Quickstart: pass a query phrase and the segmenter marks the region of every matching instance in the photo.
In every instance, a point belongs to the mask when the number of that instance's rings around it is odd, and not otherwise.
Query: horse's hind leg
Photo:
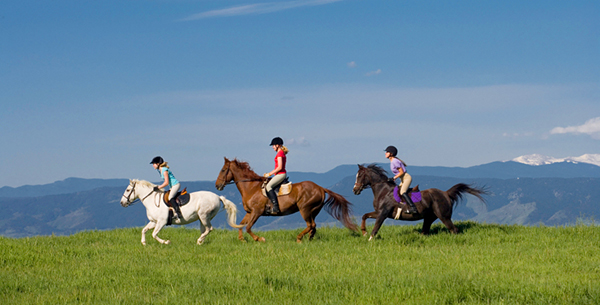
[[[440,218],[441,222],[444,223],[444,224],[451,233],[455,234],[459,233],[459,231],[457,227],[455,227],[455,226],[449,217],[447,218]]]
[[[144,245],[146,245],[146,240],[145,235],[147,231],[153,229],[156,225],[156,223],[154,222],[149,222],[143,229],[141,233],[141,243]]]
[[[377,216],[378,215],[376,211],[372,211],[374,212],[367,213],[362,216],[361,229],[363,237],[367,235],[366,226],[366,219],[371,218],[375,219]]]
[[[297,243],[301,243],[303,236],[308,233],[313,231],[316,232],[316,225],[313,217],[311,212],[304,209],[303,208],[300,212],[305,221],[307,225],[307,226],[297,237]],[[314,232],[310,237],[312,240],[312,236],[314,236]]]
[[[314,237],[316,233],[316,224],[315,220],[317,216],[321,210],[322,207],[317,207],[319,208],[314,209],[311,216],[312,217],[311,228],[312,228],[309,233],[309,240],[312,240]]]

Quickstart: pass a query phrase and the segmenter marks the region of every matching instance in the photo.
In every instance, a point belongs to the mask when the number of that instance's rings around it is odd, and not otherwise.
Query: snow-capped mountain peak
[[[600,154],[585,154],[579,157],[575,157],[557,158],[546,156],[538,154],[531,154],[518,157],[511,160],[512,161],[530,165],[540,165],[556,163],[564,162],[579,163],[587,163],[595,165],[600,166]]]

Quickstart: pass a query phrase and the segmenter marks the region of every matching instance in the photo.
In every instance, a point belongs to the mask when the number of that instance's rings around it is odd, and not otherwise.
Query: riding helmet
[[[157,156],[155,157],[154,157],[150,163],[151,164],[160,164],[164,163],[164,161],[162,157],[158,156]]]
[[[397,151],[398,152],[396,147],[392,146],[388,146],[385,150],[385,152],[389,152],[391,155],[395,157],[397,155]]]
[[[273,138],[270,145],[268,146],[278,145],[282,145],[284,144],[283,139],[279,137],[274,137],[276,138]]]

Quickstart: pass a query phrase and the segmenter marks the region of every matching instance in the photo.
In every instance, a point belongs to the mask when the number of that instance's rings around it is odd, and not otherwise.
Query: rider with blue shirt
[[[154,168],[158,170],[161,177],[165,181],[156,188],[162,189],[169,185],[170,191],[168,200],[174,209],[178,218],[181,219],[183,218],[180,208],[176,201],[174,199],[176,195],[180,188],[180,184],[178,180],[174,176],[169,167],[162,157],[157,156],[150,162]]]

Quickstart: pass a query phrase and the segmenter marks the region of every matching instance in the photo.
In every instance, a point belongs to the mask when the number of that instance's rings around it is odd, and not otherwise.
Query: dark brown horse
[[[488,194],[484,189],[472,187],[463,183],[456,184],[447,191],[443,191],[433,188],[425,190],[421,192],[422,200],[414,203],[420,213],[416,214],[407,214],[406,209],[395,200],[393,194],[396,184],[388,180],[387,172],[376,164],[372,164],[366,167],[362,165],[358,165],[359,169],[357,175],[353,191],[358,196],[366,187],[371,187],[373,192],[374,197],[373,204],[375,211],[362,215],[361,230],[364,236],[367,234],[366,227],[366,218],[375,218],[376,222],[370,236],[369,240],[375,237],[378,231],[386,218],[395,219],[399,208],[401,212],[397,219],[403,220],[414,221],[423,219],[422,234],[428,235],[432,223],[439,218],[451,233],[458,233],[458,229],[454,225],[451,219],[453,208],[463,197],[465,193],[470,194],[475,196],[485,203],[482,195]]]
[[[322,187],[310,181],[304,181],[292,184],[292,190],[290,194],[279,197],[280,213],[266,216],[282,216],[292,214],[299,211],[306,222],[307,227],[297,236],[297,242],[301,242],[304,235],[308,233],[311,240],[316,232],[315,219],[323,207],[334,217],[341,222],[349,229],[357,232],[357,226],[351,219],[351,204],[343,196]],[[259,237],[250,230],[260,216],[264,215],[268,199],[261,193],[261,187],[267,178],[259,176],[252,170],[247,162],[242,162],[235,159],[230,161],[225,157],[225,162],[217,178],[215,185],[218,190],[222,190],[228,183],[235,183],[242,197],[243,207],[247,213],[239,224],[246,225],[246,231],[256,241],[265,241],[264,237]],[[239,239],[244,240],[241,227],[239,233]]]

